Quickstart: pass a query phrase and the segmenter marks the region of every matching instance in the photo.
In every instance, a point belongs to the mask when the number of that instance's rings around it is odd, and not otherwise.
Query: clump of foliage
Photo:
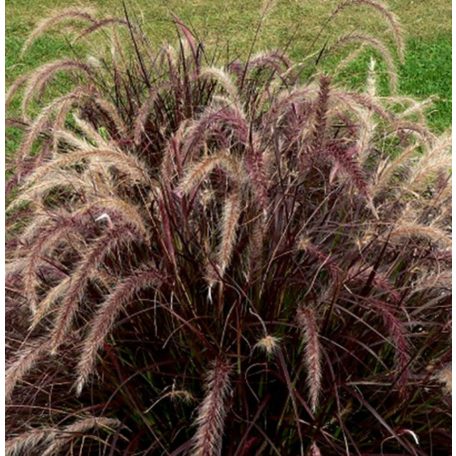
[[[77,39],[90,40],[96,31],[109,40],[109,57],[71,58],[52,62],[19,79],[8,92],[8,100],[22,93],[22,116],[9,122],[23,131],[23,140],[13,159],[9,181],[7,307],[7,455],[99,454],[292,455],[430,454],[450,449],[450,398],[444,388],[450,363],[451,275],[449,135],[436,136],[426,127],[422,104],[401,96],[377,96],[375,62],[371,63],[365,92],[348,91],[334,85],[330,76],[316,73],[303,83],[299,78],[300,65],[293,65],[282,51],[266,52],[217,66],[184,23],[174,18],[180,39],[176,47],[166,45],[155,52],[126,11],[125,18],[97,18],[94,11],[70,8],[42,22],[26,45],[52,26],[69,24]],[[75,81],[72,89],[37,109],[55,75],[64,71]],[[396,17],[383,5],[373,0],[345,1],[337,11],[358,3],[375,8],[390,24],[402,55],[402,38]],[[329,49],[354,41],[373,46],[385,54],[394,84],[394,58],[380,42],[360,33],[337,40]]]

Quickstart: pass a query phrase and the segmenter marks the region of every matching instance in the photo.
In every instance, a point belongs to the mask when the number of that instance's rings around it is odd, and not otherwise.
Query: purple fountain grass
[[[332,83],[338,76],[322,74],[318,61],[306,74],[279,49],[256,54],[253,45],[247,61],[211,56],[190,28],[175,16],[178,41],[155,49],[126,8],[124,18],[100,17],[92,10],[68,8],[42,22],[24,47],[50,28],[72,26],[73,36],[97,47],[91,59],[67,58],[46,65],[12,83],[7,102],[21,98],[25,119],[9,122],[25,133],[11,164],[7,221],[7,451],[11,454],[154,454],[240,455],[259,454],[345,455],[350,454],[447,454],[451,446],[448,379],[451,317],[451,189],[449,177],[450,133],[436,135],[426,126],[425,104],[400,96],[377,97],[375,65],[370,64],[366,91],[347,90]],[[395,15],[377,0],[346,0],[330,15],[350,14],[350,6],[361,6],[381,16],[391,27],[399,58],[403,55],[403,37]],[[322,44],[323,49],[361,42],[379,49],[394,77],[394,53],[375,37],[366,37],[361,28],[353,35]],[[68,92],[44,104],[58,71],[74,72]],[[39,112],[28,120],[31,100]]]

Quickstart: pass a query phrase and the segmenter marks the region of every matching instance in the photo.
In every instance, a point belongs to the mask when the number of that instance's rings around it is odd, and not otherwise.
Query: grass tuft
[[[236,455],[259,454],[445,454],[451,446],[449,387],[451,304],[451,190],[449,174],[451,135],[430,129],[425,115],[430,104],[384,90],[382,75],[385,63],[394,82],[403,39],[396,17],[376,0],[362,0],[344,3],[330,19],[350,16],[351,6],[370,9],[394,28],[397,49],[365,32],[333,38],[314,63],[294,62],[284,50],[255,52],[255,42],[246,55],[224,55],[204,46],[188,22],[172,15],[177,41],[155,47],[128,7],[119,18],[71,8],[40,24],[25,49],[35,53],[49,25],[61,26],[68,33],[69,53],[26,73],[11,96],[9,125],[22,136],[9,159],[7,264],[7,454],[155,454]],[[335,43],[361,42],[364,50],[342,72],[325,73]],[[359,88],[343,85],[344,71],[370,57]],[[278,5],[266,3],[256,33],[267,27]],[[75,36],[92,48],[89,58],[70,44]],[[64,82],[52,76],[70,68]],[[369,44],[382,52],[363,55]]]

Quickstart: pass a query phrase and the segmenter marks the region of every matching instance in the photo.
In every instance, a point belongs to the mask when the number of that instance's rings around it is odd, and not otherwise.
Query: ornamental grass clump
[[[97,46],[98,55],[66,58],[43,66],[13,83],[6,99],[21,98],[19,118],[10,119],[12,127],[23,129],[23,139],[9,165],[7,235],[7,455],[109,454],[280,455],[442,454],[450,448],[450,397],[444,379],[450,362],[451,288],[451,243],[450,134],[436,135],[425,126],[424,104],[403,96],[378,96],[375,62],[371,62],[365,90],[345,90],[316,66],[307,80],[299,79],[300,68],[279,50],[250,55],[246,61],[212,59],[187,26],[175,17],[179,43],[154,49],[126,11],[124,18],[100,18],[91,10],[69,8],[42,22],[26,43],[27,48],[50,27],[59,26]],[[337,12],[346,14],[351,3],[374,8],[389,24],[399,46],[397,55],[359,33],[351,38],[383,51],[394,90],[394,61],[403,55],[401,30],[394,15],[378,1],[343,2]],[[73,82],[72,87],[52,100],[45,99],[55,76],[64,71]],[[326,49],[348,44],[350,37],[340,38]],[[108,40],[108,53],[101,53],[103,39]]]

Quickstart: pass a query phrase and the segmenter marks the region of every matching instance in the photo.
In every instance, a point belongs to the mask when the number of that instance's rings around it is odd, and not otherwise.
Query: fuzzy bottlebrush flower
[[[5,446],[5,454],[8,456],[18,456],[25,453],[28,450],[32,450],[40,445],[45,444],[52,440],[55,436],[55,432],[51,429],[44,428],[43,430],[34,430],[21,434],[6,441]]]
[[[82,296],[84,296],[86,285],[90,277],[107,256],[115,249],[122,245],[126,246],[126,244],[134,239],[134,234],[123,226],[114,228],[110,230],[97,241],[94,244],[93,248],[87,252],[85,256],[77,267],[65,292],[65,296],[57,313],[55,325],[52,335],[52,351],[56,351],[59,345],[62,343],[68,332]]]
[[[142,288],[156,284],[161,279],[159,274],[152,269],[137,272],[126,279],[120,284],[100,307],[95,315],[91,330],[85,341],[78,366],[78,379],[76,383],[76,391],[80,394],[84,385],[93,371],[97,353],[109,333],[116,318],[123,306],[128,304],[136,292]],[[54,331],[53,340],[53,350],[56,350],[61,329],[58,325]],[[65,309],[65,315],[69,311]]]
[[[12,175],[8,183],[6,339],[7,454],[188,454],[203,455],[294,454],[314,456],[379,453],[449,454],[449,397],[437,384],[448,384],[450,356],[451,196],[449,169],[451,134],[434,134],[426,125],[427,102],[390,94],[379,97],[373,63],[362,92],[336,86],[337,74],[320,74],[317,67],[291,61],[282,50],[251,52],[246,61],[224,59],[219,51],[213,57],[179,18],[174,17],[179,40],[156,49],[126,7],[123,17],[102,17],[87,8],[67,8],[42,21],[25,44],[25,50],[48,29],[63,28],[90,47],[91,58],[63,57],[19,78],[8,90],[7,103],[22,101],[22,118],[8,123],[22,130],[22,141],[8,165]],[[403,56],[403,38],[395,14],[378,0],[346,0],[333,13],[348,15],[354,6],[381,16],[392,30],[397,52],[361,30],[320,44],[323,51],[359,44],[377,49],[386,62],[391,82],[396,82],[395,60]],[[49,101],[59,72],[69,75],[70,89]],[[419,445],[405,433],[412,421],[419,432]],[[272,15],[274,2],[265,2],[261,14]],[[360,54],[354,49],[341,65]]]
[[[396,42],[396,48],[402,62],[404,55],[404,35],[402,31],[402,27],[396,15],[391,11],[386,3],[376,0],[344,0],[338,5],[336,10],[333,14],[339,13],[351,6],[365,6],[376,10],[380,15],[384,17],[389,24],[395,40]]]
[[[273,355],[279,349],[280,345],[280,339],[274,336],[268,335],[266,335],[266,336],[262,338],[255,344],[255,348],[259,349],[259,350],[263,351],[269,356]]]
[[[64,70],[67,71],[79,71],[90,75],[91,71],[90,67],[84,63],[76,60],[67,59],[64,59],[49,63],[41,67],[30,75],[27,81],[22,101],[22,112],[24,117],[27,118],[27,111],[28,107],[36,93],[42,92],[56,73]]]
[[[311,155],[320,154],[325,138],[325,134],[327,123],[327,116],[328,104],[330,93],[330,78],[327,76],[321,76],[319,83],[319,90],[318,97],[316,101],[313,136],[310,153]]]
[[[305,346],[304,362],[305,362],[307,370],[307,381],[309,390],[310,406],[313,412],[315,412],[318,405],[322,378],[321,365],[321,350],[318,338],[318,328],[315,319],[315,312],[310,308],[299,307],[297,314],[297,320],[302,333]]]
[[[49,456],[58,455],[64,447],[78,435],[85,435],[90,431],[96,429],[104,429],[111,432],[117,428],[121,427],[121,423],[116,419],[104,417],[99,417],[89,416],[78,420],[72,424],[66,426],[57,433],[54,438],[52,443],[48,446],[42,454],[45,456]]]
[[[5,451],[7,456],[12,456],[24,454],[28,451],[33,451],[38,445],[45,450],[40,454],[47,456],[52,456],[60,454],[62,449],[70,442],[78,437],[78,435],[85,435],[90,431],[96,429],[114,430],[122,425],[118,420],[104,417],[89,416],[79,419],[72,424],[66,426],[61,429],[57,428],[53,428],[33,429],[17,436],[7,441]]]
[[[95,22],[94,16],[97,12],[95,10],[88,8],[65,8],[48,17],[41,20],[34,30],[29,36],[23,45],[21,52],[24,54],[37,38],[47,31],[49,29],[65,21],[71,21],[78,20],[84,22],[92,23]]]
[[[216,360],[212,369],[208,372],[205,385],[205,396],[199,407],[198,415],[196,419],[197,431],[194,438],[194,442],[192,454],[196,456],[210,456],[221,455],[224,422],[226,415],[226,399],[230,391],[230,380],[231,366],[221,359]]]
[[[238,224],[241,211],[241,199],[239,193],[235,191],[235,192],[227,197],[223,210],[223,214],[220,232],[221,238],[217,254],[217,262],[222,276],[230,262],[233,252],[236,239],[236,231]]]
[[[5,388],[5,397],[7,401],[9,400],[14,388],[34,366],[48,349],[49,342],[45,340],[38,340],[31,346],[21,351],[19,357],[7,367],[6,371]]]

